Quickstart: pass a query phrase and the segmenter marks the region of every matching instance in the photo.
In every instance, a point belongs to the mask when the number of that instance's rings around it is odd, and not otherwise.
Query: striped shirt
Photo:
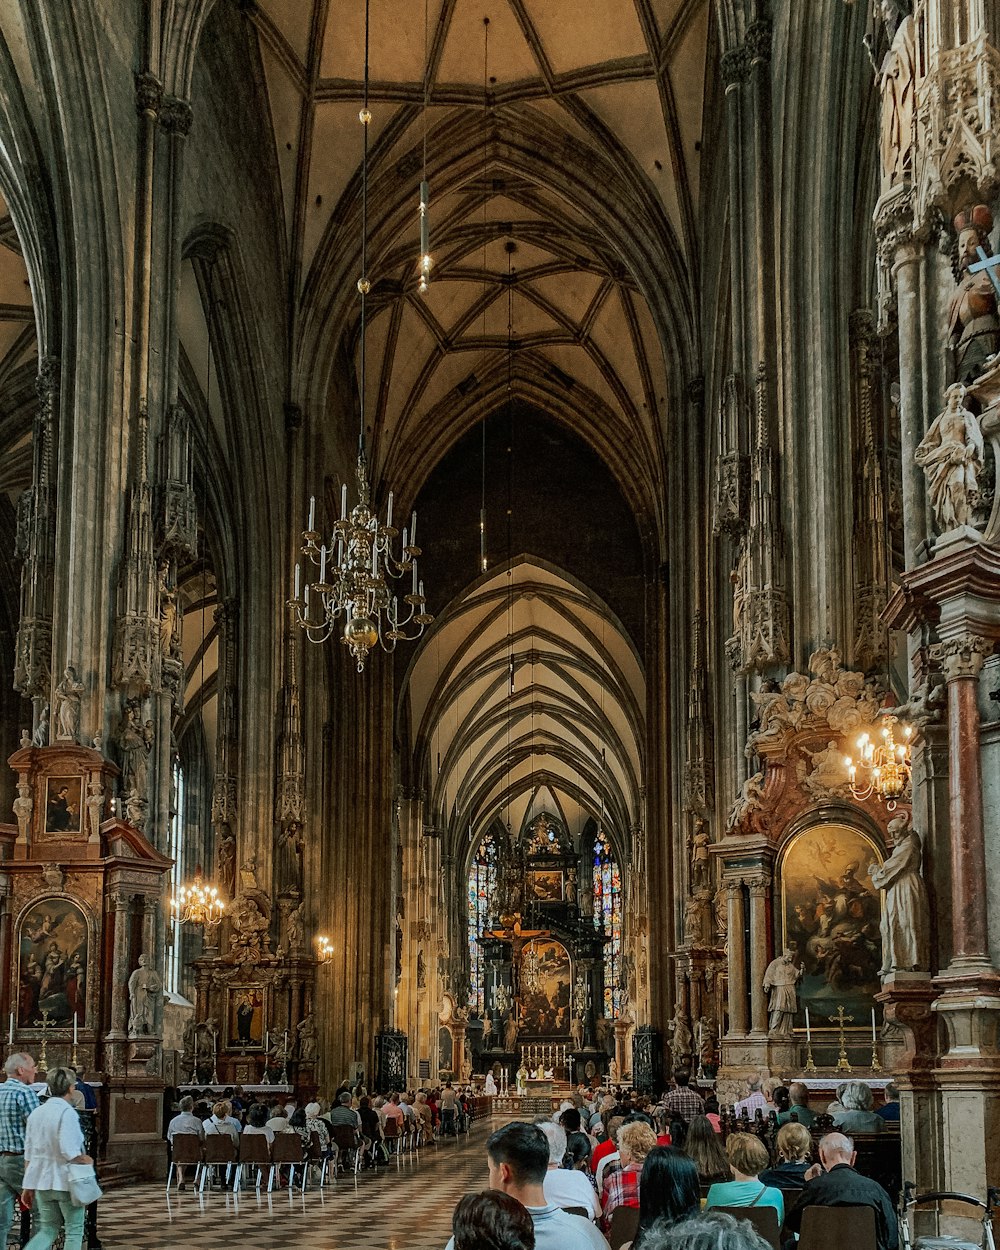
[[[31,1112],[41,1105],[36,1092],[15,1077],[9,1076],[0,1086],[0,1152],[10,1154],[23,1154],[24,1150],[26,1122]]]

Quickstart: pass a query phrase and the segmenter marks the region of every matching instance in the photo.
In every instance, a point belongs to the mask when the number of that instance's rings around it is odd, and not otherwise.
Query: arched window
[[[619,987],[622,956],[622,899],[620,870],[604,830],[599,828],[594,841],[593,892],[594,898],[594,927],[611,938],[604,948],[604,963],[605,969],[603,1015],[615,1019],[621,1012],[623,992]]]
[[[482,950],[478,939],[489,926],[491,905],[497,882],[497,843],[491,834],[483,839],[473,860],[468,879],[468,929],[470,984],[469,1008],[482,1016],[485,1006],[485,963]]]

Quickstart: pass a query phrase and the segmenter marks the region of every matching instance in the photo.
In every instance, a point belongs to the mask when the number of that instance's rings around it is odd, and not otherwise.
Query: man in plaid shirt
[[[674,1073],[674,1087],[663,1102],[669,1117],[679,1116],[689,1123],[693,1117],[704,1115],[704,1103],[700,1095],[689,1087],[690,1073],[684,1069],[677,1069]]]
[[[24,1053],[13,1053],[4,1064],[7,1078],[0,1086],[0,1247],[6,1247],[15,1209],[15,1199],[21,1194],[25,1167],[24,1158],[25,1128],[29,1114],[40,1105],[38,1095],[29,1087],[36,1077],[36,1066],[32,1057]]]

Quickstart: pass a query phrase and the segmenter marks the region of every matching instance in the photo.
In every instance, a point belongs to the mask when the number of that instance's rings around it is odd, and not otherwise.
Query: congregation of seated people
[[[658,1102],[620,1089],[591,1092],[582,1087],[550,1117],[508,1123],[493,1132],[486,1144],[490,1190],[465,1197],[455,1210],[449,1250],[660,1250],[679,1247],[743,1250],[798,1246],[808,1250],[810,1229],[844,1217],[832,1208],[861,1209],[861,1236],[850,1238],[853,1250],[898,1250],[898,1233],[893,1198],[882,1178],[892,1174],[893,1149],[898,1160],[898,1094],[890,1082],[884,1106],[875,1111],[872,1089],[860,1080],[839,1085],[834,1104],[812,1108],[804,1082],[751,1081],[745,1098],[722,1110],[711,1092],[705,1097],[691,1085],[688,1073],[680,1071]],[[881,1173],[865,1175],[856,1147],[865,1144],[864,1162],[883,1160]]]
[[[468,1130],[473,1114],[470,1089],[455,1090],[448,1082],[443,1086],[370,1097],[363,1085],[338,1087],[331,1099],[317,1099],[301,1105],[283,1095],[276,1101],[264,1103],[237,1086],[224,1089],[220,1095],[209,1089],[187,1093],[168,1088],[164,1101],[164,1133],[174,1162],[175,1140],[197,1140],[203,1150],[208,1139],[221,1135],[233,1141],[234,1161],[240,1157],[240,1139],[256,1136],[264,1137],[270,1158],[277,1136],[298,1135],[303,1160],[325,1165],[332,1174],[385,1167],[396,1151],[416,1148]],[[183,1192],[196,1165],[185,1162],[171,1168],[171,1181]],[[215,1165],[215,1183],[224,1188],[233,1184],[228,1167]],[[277,1169],[277,1184],[287,1184],[287,1168]]]

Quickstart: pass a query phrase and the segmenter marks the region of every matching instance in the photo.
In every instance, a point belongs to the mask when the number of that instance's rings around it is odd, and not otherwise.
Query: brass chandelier
[[[404,527],[398,556],[393,545],[400,532],[392,524],[393,494],[389,492],[385,523],[373,508],[365,449],[367,299],[371,286],[367,271],[369,126],[373,117],[369,108],[369,0],[365,1],[364,101],[358,117],[364,129],[362,173],[362,265],[357,287],[360,295],[360,429],[356,470],[357,503],[349,512],[347,484],[342,487],[340,516],[327,543],[316,528],[315,497],[310,500],[307,528],[303,531],[301,552],[318,571],[317,580],[303,579],[301,565],[295,565],[293,598],[288,601],[295,621],[310,641],[321,645],[340,627],[342,639],[362,673],[368,655],[377,644],[390,653],[399,641],[418,639],[434,617],[425,611],[426,601],[416,562],[421,552],[416,543],[416,511],[412,513],[409,529]],[[411,589],[402,598],[390,588],[393,581],[411,575]],[[421,214],[422,244],[426,242],[426,213]]]
[[[208,930],[218,926],[223,916],[225,905],[216,887],[207,883],[198,870],[189,885],[180,885],[171,901],[171,911],[174,918],[181,924],[189,923],[203,926]]]
[[[912,727],[907,725],[902,727],[904,741],[897,744],[893,727],[899,719],[893,715],[885,715],[880,733],[882,741],[877,744],[867,732],[858,737],[857,746],[860,757],[856,763],[849,755],[845,760],[849,772],[851,792],[856,799],[863,801],[874,793],[886,806],[889,811],[894,810],[897,802],[909,789],[911,773],[910,742]]]

